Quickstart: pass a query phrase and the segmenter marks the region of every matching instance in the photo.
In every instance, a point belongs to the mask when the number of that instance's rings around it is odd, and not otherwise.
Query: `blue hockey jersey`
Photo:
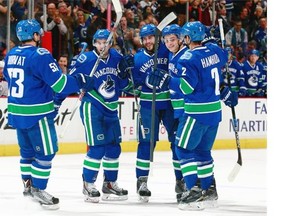
[[[182,93],[173,91],[174,90],[170,90],[171,100],[174,111],[174,118],[178,118],[182,116],[184,113],[184,98]],[[170,51],[169,58],[169,64],[168,68],[169,70],[169,74],[173,77],[180,77],[182,71],[178,71],[177,66],[177,65],[179,58],[189,49],[185,46],[182,48],[174,55]]]
[[[118,116],[118,101],[121,90],[129,90],[132,86],[132,85],[128,78],[124,79],[119,78],[118,73],[119,73],[118,66],[119,62],[124,56],[115,49],[110,47],[108,58],[106,59],[101,59],[100,62],[93,75],[95,83],[94,89],[86,93],[82,99],[82,101],[90,102],[100,110],[104,115],[109,116]],[[99,56],[94,49],[93,51],[85,52],[78,57],[76,63],[69,73],[73,74],[82,73],[89,75],[93,69],[93,68]]]
[[[13,47],[5,58],[5,65],[3,73],[9,84],[8,107],[8,124],[15,128],[29,128],[35,124],[44,117],[50,115],[55,115],[54,110],[54,101],[53,103],[54,92],[73,93],[79,91],[78,83],[74,77],[63,74],[58,64],[49,52],[49,51],[43,48],[38,48],[34,46],[26,45],[25,46]]]
[[[180,58],[177,66],[179,71],[181,71],[181,78],[176,78],[172,77],[170,83],[170,89],[183,93],[184,97],[185,105],[184,104],[185,113],[200,122],[207,125],[217,125],[222,119],[220,97],[220,84],[223,80],[221,74],[221,68],[224,66],[228,59],[228,53],[215,44],[210,43],[203,46],[199,46],[185,52]]]
[[[136,87],[141,87],[140,98],[140,104],[142,107],[151,108],[153,91],[153,86],[148,83],[148,74],[153,71],[154,63],[154,54],[150,55],[145,49],[143,49],[136,53],[134,59],[135,65],[133,69],[133,76],[134,82]],[[155,106],[156,110],[165,109],[170,106],[171,108],[171,103],[169,89],[161,89],[156,88],[156,97]],[[168,61],[169,51],[164,44],[160,41],[159,45],[157,57],[157,68],[164,70],[168,72]]]

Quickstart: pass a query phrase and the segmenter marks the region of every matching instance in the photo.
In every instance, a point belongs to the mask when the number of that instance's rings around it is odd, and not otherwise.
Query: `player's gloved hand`
[[[167,88],[169,84],[171,78],[169,74],[164,70],[160,69],[155,69],[155,70],[150,73],[149,72],[148,78],[148,82],[149,84],[160,88],[163,89]]]
[[[240,94],[238,95],[242,97],[246,96],[247,92],[247,90],[242,88],[240,88],[238,94]]]
[[[81,89],[86,92],[87,92],[93,89],[94,85],[94,78],[92,77],[88,77],[90,76],[80,73],[79,74],[73,75],[76,79],[79,87],[79,89]]]
[[[262,97],[266,94],[265,93],[263,89],[258,89],[256,93],[256,96],[258,97]]]
[[[231,91],[230,91],[229,87],[226,86],[224,87],[220,90],[220,96],[221,100],[225,103],[226,106],[233,107],[237,105],[238,103],[238,96],[237,92]]]
[[[121,79],[123,79],[127,78],[127,77],[129,73],[129,69],[132,69],[134,66],[134,58],[133,56],[129,54],[129,55],[124,56],[122,60],[119,63],[119,71],[120,71],[118,75]]]

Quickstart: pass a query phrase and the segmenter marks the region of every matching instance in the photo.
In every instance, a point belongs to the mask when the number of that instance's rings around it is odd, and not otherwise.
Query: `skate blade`
[[[193,202],[189,203],[180,203],[178,204],[178,208],[181,210],[195,211],[199,211],[204,210],[205,207],[203,202]]]
[[[93,197],[85,196],[84,199],[85,202],[94,203],[99,203],[99,197]]]
[[[51,204],[49,205],[39,202],[42,208],[46,210],[58,210],[60,208],[59,204]]]
[[[121,196],[113,194],[104,194],[103,192],[102,199],[104,201],[123,201],[128,199],[128,196],[126,195],[121,195]]]
[[[218,201],[216,200],[207,200],[209,201],[204,201],[205,208],[218,208],[219,206],[218,205]]]
[[[147,196],[138,196],[138,201],[142,202],[143,203],[148,203],[149,201],[149,197]]]

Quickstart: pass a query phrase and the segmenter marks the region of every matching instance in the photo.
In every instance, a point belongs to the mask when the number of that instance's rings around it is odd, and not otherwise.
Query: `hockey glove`
[[[150,73],[149,72],[148,82],[150,85],[158,87],[161,89],[164,89],[168,87],[171,78],[170,76],[165,70],[157,69]]]
[[[80,73],[73,76],[76,78],[79,88],[80,89],[81,89],[86,92],[87,92],[93,89],[94,85],[94,78],[92,77],[88,77],[90,76]]]
[[[262,97],[266,94],[265,93],[263,89],[258,89],[256,92],[256,96],[258,97]]]
[[[122,60],[119,63],[119,71],[120,71],[118,75],[121,79],[124,79],[128,77],[129,69],[132,69],[134,66],[134,57],[131,55],[127,55],[125,56],[124,56]]]
[[[233,107],[237,105],[238,103],[238,96],[237,92],[231,91],[230,91],[229,87],[226,86],[224,87],[220,90],[220,96],[221,100],[225,103],[226,106]]]
[[[238,95],[242,97],[246,96],[247,92],[247,90],[243,88],[240,88],[238,94],[240,94]]]

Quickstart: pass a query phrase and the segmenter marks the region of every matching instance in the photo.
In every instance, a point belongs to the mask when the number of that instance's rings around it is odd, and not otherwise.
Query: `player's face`
[[[155,40],[155,36],[153,35],[149,35],[144,37],[143,36],[142,43],[143,41],[143,45],[148,51],[152,51],[154,50]]]
[[[107,45],[106,48],[105,47],[105,42],[106,44],[106,39],[97,39],[95,45],[97,53],[100,54],[103,52],[103,57],[107,56],[108,54],[108,50],[110,49],[111,45]],[[103,49],[105,48],[105,50]]]
[[[249,59],[250,63],[255,64],[259,58],[257,55],[253,54],[249,56]]]
[[[175,53],[179,50],[179,40],[177,36],[173,34],[169,34],[171,35],[167,35],[163,38],[164,40],[164,42],[166,46],[170,52]]]

